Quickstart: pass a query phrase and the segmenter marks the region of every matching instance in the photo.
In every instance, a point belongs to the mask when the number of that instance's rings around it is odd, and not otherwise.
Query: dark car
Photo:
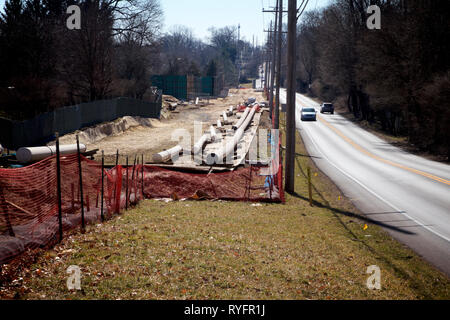
[[[304,121],[316,121],[317,119],[316,114],[316,110],[313,108],[303,108],[301,111],[301,120]]]
[[[334,114],[334,105],[331,103],[323,103],[321,106],[321,111],[320,111],[322,114],[327,112],[331,114]]]

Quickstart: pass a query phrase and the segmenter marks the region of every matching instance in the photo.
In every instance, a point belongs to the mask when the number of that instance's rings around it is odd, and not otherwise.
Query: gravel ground
[[[237,105],[244,102],[250,97],[254,97],[259,101],[263,101],[262,93],[249,89],[243,89],[239,90],[230,90],[228,97],[215,99],[204,101],[206,105],[200,107],[192,105],[184,106],[180,106],[165,119],[145,121],[131,121],[130,127],[122,132],[104,137],[99,133],[100,140],[93,139],[89,137],[84,138],[80,133],[80,142],[87,145],[88,150],[98,149],[104,151],[106,164],[114,164],[116,151],[118,150],[121,156],[119,162],[124,164],[126,155],[130,156],[132,162],[135,154],[144,154],[146,161],[151,161],[152,155],[176,145],[178,141],[171,141],[172,133],[177,129],[185,129],[189,131],[192,137],[194,133],[194,122],[205,122],[205,131],[212,123],[216,123],[223,111],[232,105]],[[61,143],[75,143],[75,134],[70,134],[61,138]]]

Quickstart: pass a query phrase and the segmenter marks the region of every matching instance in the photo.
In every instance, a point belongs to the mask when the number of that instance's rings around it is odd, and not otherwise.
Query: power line
[[[302,3],[297,11],[298,12],[299,12],[303,4],[304,4],[304,6],[300,13],[297,17],[297,21],[300,18],[307,6],[309,2],[309,0],[304,0],[302,2]],[[304,2],[306,1],[306,3]]]

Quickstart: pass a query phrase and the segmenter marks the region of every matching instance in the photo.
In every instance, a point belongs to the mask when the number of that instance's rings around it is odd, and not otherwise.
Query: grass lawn
[[[11,285],[2,289],[3,296],[27,299],[450,299],[450,283],[448,278],[425,262],[410,250],[393,239],[382,229],[358,218],[358,212],[330,181],[314,167],[298,136],[296,196],[287,196],[287,204],[258,204],[214,201],[192,202],[165,202],[150,200],[102,225],[90,226],[86,234],[73,235],[51,251],[44,252],[34,264],[25,269]],[[82,291],[70,292],[66,288],[67,268],[72,265],[80,266],[82,273]],[[372,291],[366,288],[367,266],[378,265],[381,269],[382,290]],[[307,166],[312,166],[314,189],[314,207],[309,206],[305,174]]]

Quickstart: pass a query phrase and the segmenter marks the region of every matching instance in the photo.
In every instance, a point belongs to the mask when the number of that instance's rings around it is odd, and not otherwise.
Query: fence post
[[[79,174],[79,182],[80,192],[81,214],[82,230],[83,234],[85,231],[85,225],[84,206],[83,188],[82,171],[81,157],[79,141],[79,137],[80,136],[76,135],[77,149],[78,160]]]
[[[103,223],[105,221],[104,212],[104,151],[102,151],[102,160],[101,177],[102,181],[101,182],[101,219]]]
[[[114,186],[114,200],[115,202],[117,197],[116,194],[117,188],[118,172],[118,167],[117,169],[119,162],[119,151],[117,148],[116,155],[116,161],[115,165],[116,173],[116,180]]]
[[[57,190],[58,208],[58,212],[59,234],[59,242],[62,242],[63,238],[62,216],[62,208],[61,187],[61,172],[60,155],[59,134],[58,132],[55,133],[56,141],[56,153],[57,175]]]
[[[126,160],[126,186],[125,203],[126,201],[125,205],[125,209],[128,210],[128,181],[129,177],[128,172],[128,167],[129,159],[127,155]]]
[[[311,171],[310,167],[307,168],[308,182],[309,198],[310,207],[311,206],[313,206],[312,191],[312,186],[311,175]]]
[[[131,193],[134,187],[135,187],[134,180],[135,170],[137,162],[137,155],[135,155],[135,159],[134,161],[132,174],[131,181],[130,194],[128,195],[130,199],[131,196]],[[136,194],[135,195],[135,200],[137,200],[136,198]],[[135,189],[135,194],[136,192],[136,191]]]
[[[143,201],[145,199],[144,190],[144,154],[142,154],[142,174],[141,178],[142,182],[142,197]]]

